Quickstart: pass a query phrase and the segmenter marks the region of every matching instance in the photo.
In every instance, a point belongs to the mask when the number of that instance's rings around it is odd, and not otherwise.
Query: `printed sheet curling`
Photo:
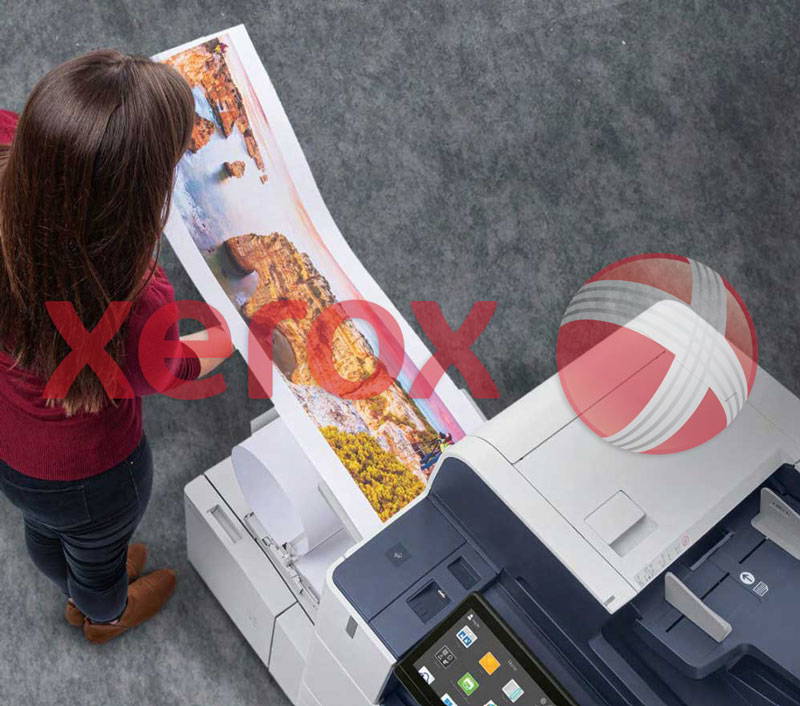
[[[363,535],[376,529],[423,490],[432,465],[443,447],[461,438],[481,421],[479,413],[444,375],[429,399],[412,399],[407,391],[430,353],[350,249],[327,210],[280,101],[244,27],[239,26],[154,56],[178,70],[193,88],[196,111],[191,143],[178,168],[167,237],[204,298],[226,318],[236,348],[248,358],[248,323],[261,307],[279,300],[299,300],[307,304],[307,317],[278,322],[273,339],[272,402],[357,532]],[[380,394],[364,399],[343,399],[317,383],[309,364],[307,344],[314,317],[333,304],[350,300],[374,302],[389,312],[399,326],[403,341],[394,342],[403,355],[396,381]],[[375,369],[378,338],[370,325],[359,319],[348,319],[337,329],[332,341],[333,357],[340,376],[355,381],[368,378]]]

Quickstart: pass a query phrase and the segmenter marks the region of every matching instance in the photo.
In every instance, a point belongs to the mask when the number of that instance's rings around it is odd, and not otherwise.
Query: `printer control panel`
[[[574,703],[534,655],[528,651],[479,594],[472,594],[453,611],[439,626],[407,655],[397,666],[397,676],[421,704],[456,706],[560,706]]]

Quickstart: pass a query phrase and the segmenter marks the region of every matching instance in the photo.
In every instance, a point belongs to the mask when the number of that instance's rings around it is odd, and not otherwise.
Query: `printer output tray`
[[[641,674],[652,674],[653,680],[669,686],[663,703],[698,704],[731,704],[800,706],[800,560],[768,538],[755,526],[762,510],[762,496],[776,498],[791,512],[800,512],[800,475],[794,467],[787,465],[779,469],[674,564],[669,569],[707,608],[731,626],[724,639],[714,638],[665,599],[664,579],[656,580],[629,605],[610,620],[592,645],[610,668],[621,660]]]

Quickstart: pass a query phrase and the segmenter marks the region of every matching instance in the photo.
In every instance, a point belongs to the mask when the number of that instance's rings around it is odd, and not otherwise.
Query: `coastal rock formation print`
[[[244,175],[246,167],[245,162],[241,160],[230,162],[227,161],[223,163],[223,168],[227,177],[241,178]]]
[[[315,380],[309,365],[307,343],[313,320],[337,300],[331,285],[306,252],[302,251],[282,232],[211,232],[198,207],[191,234],[218,279],[228,278],[247,285],[230,296],[248,323],[264,305],[281,300],[299,300],[307,304],[307,316],[300,320],[288,319],[278,322],[273,338],[273,359],[294,395],[381,518],[388,519],[423,490],[443,438],[420,407],[396,381],[380,394],[364,399],[343,399],[325,389]],[[226,62],[226,45],[215,38],[170,57],[167,62],[185,77],[195,93],[198,104],[189,150],[197,155],[213,140],[214,146],[205,151],[216,155],[212,169],[228,190],[252,177],[252,166],[236,156],[247,154],[255,167],[260,189],[273,188],[262,153],[269,154],[265,145],[259,146],[241,94]],[[354,383],[354,390],[374,373],[377,363],[373,347],[355,322],[347,320],[338,327],[332,339],[332,356],[338,374]],[[230,139],[231,148],[220,151],[219,139],[226,145]],[[259,203],[249,203],[247,208],[259,209]]]
[[[259,170],[264,172],[265,166],[261,152],[253,133],[241,95],[231,76],[225,61],[225,45],[215,38],[196,47],[170,57],[166,62],[178,71],[192,87],[201,89],[210,105],[217,125],[225,137],[229,137],[236,128],[240,131],[246,144],[247,151]],[[198,121],[210,122],[196,115],[194,123],[197,130]],[[194,153],[208,142],[207,137],[204,144],[200,139]],[[193,130],[193,144],[195,144],[195,131]]]
[[[216,129],[215,123],[196,114],[195,115],[189,147],[190,152],[196,153],[209,142]]]
[[[407,393],[396,382],[380,394],[367,399],[345,400],[336,397],[317,385],[308,364],[307,339],[313,320],[336,301],[328,283],[315,267],[307,255],[298,251],[283,234],[274,233],[267,235],[248,234],[231,238],[223,246],[242,275],[254,273],[259,277],[254,294],[241,307],[242,314],[249,320],[266,304],[283,299],[304,301],[307,307],[307,316],[303,319],[287,319],[277,323],[277,333],[289,346],[292,355],[279,357],[290,360],[289,366],[284,367],[276,354],[276,361],[306,410],[320,427],[330,426],[331,407],[339,408],[345,418],[352,412],[373,433],[381,447],[391,452],[421,480],[426,479],[420,468],[420,457],[416,449],[435,442],[436,433]],[[371,345],[352,321],[345,321],[337,330],[333,343],[333,357],[339,374],[353,381],[364,380],[374,373],[376,360]],[[355,431],[359,425],[349,418],[337,427]]]

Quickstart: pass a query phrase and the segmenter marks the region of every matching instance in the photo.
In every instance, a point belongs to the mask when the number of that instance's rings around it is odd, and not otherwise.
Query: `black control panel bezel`
[[[408,652],[406,656],[395,666],[395,676],[421,706],[441,706],[442,700],[421,677],[414,666],[417,661],[462,619],[466,612],[473,610],[509,651],[523,670],[538,684],[555,706],[577,706],[577,704],[538,660],[495,612],[480,594],[472,593],[448,614],[446,618],[424,638]]]

